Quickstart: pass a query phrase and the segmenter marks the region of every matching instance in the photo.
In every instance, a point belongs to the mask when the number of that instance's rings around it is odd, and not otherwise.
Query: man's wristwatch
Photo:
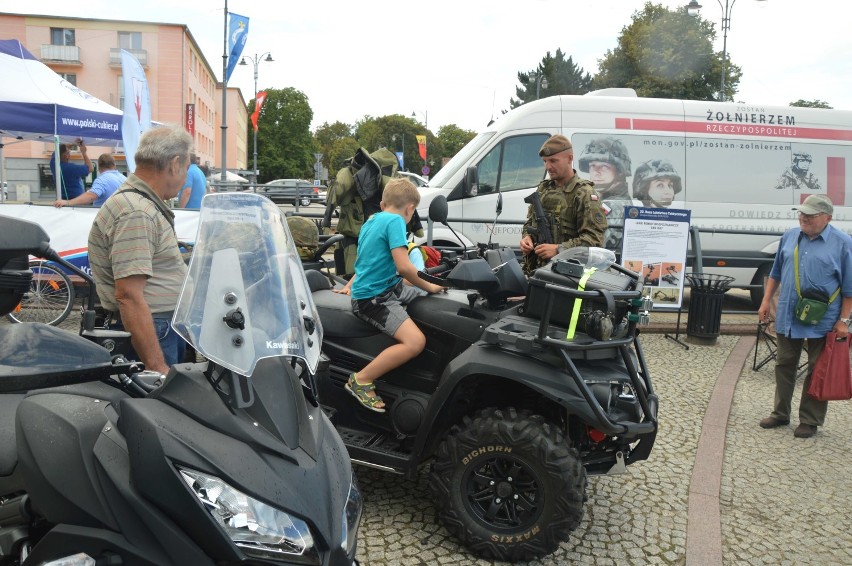
[[[848,327],[852,326],[852,318],[841,318],[839,321],[843,323]]]

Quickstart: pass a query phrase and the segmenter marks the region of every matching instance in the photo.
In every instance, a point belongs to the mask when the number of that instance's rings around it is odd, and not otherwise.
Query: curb
[[[719,373],[705,413],[689,489],[687,523],[686,556],[686,566],[723,565],[721,524],[720,493],[728,420],[738,380],[757,338],[744,337],[739,339]]]

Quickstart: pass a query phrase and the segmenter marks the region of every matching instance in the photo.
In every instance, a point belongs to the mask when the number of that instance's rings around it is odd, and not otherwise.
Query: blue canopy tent
[[[37,59],[17,40],[0,40],[0,99],[0,138],[12,138],[19,141],[40,141],[51,142],[58,148],[59,143],[73,143],[82,138],[88,145],[104,145],[121,142],[122,111],[102,101],[69,83]],[[0,186],[5,178],[5,165],[2,161],[2,144],[0,144]],[[54,172],[59,195],[60,176]]]

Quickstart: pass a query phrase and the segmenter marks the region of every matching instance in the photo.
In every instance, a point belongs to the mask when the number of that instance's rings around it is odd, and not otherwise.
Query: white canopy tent
[[[75,143],[79,138],[91,145],[101,145],[118,144],[122,139],[121,127],[122,111],[75,87],[38,60],[17,39],[0,40],[0,76],[5,77],[0,83],[0,141],[0,186],[5,179],[5,164],[3,160],[2,145],[9,142],[9,138],[16,141],[41,141],[53,143],[57,148],[60,143]],[[54,172],[57,185],[57,194],[60,194],[60,176]]]

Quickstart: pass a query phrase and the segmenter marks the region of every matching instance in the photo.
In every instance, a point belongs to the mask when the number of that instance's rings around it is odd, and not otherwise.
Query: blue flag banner
[[[249,23],[249,18],[244,16],[229,12],[229,24],[228,47],[229,56],[225,82],[227,83],[236,65],[237,65],[247,38]]]
[[[151,109],[149,91],[144,70],[136,58],[130,52],[121,49],[122,75],[124,94],[122,129],[122,137],[128,171],[135,172],[135,155],[142,133],[151,127]]]

